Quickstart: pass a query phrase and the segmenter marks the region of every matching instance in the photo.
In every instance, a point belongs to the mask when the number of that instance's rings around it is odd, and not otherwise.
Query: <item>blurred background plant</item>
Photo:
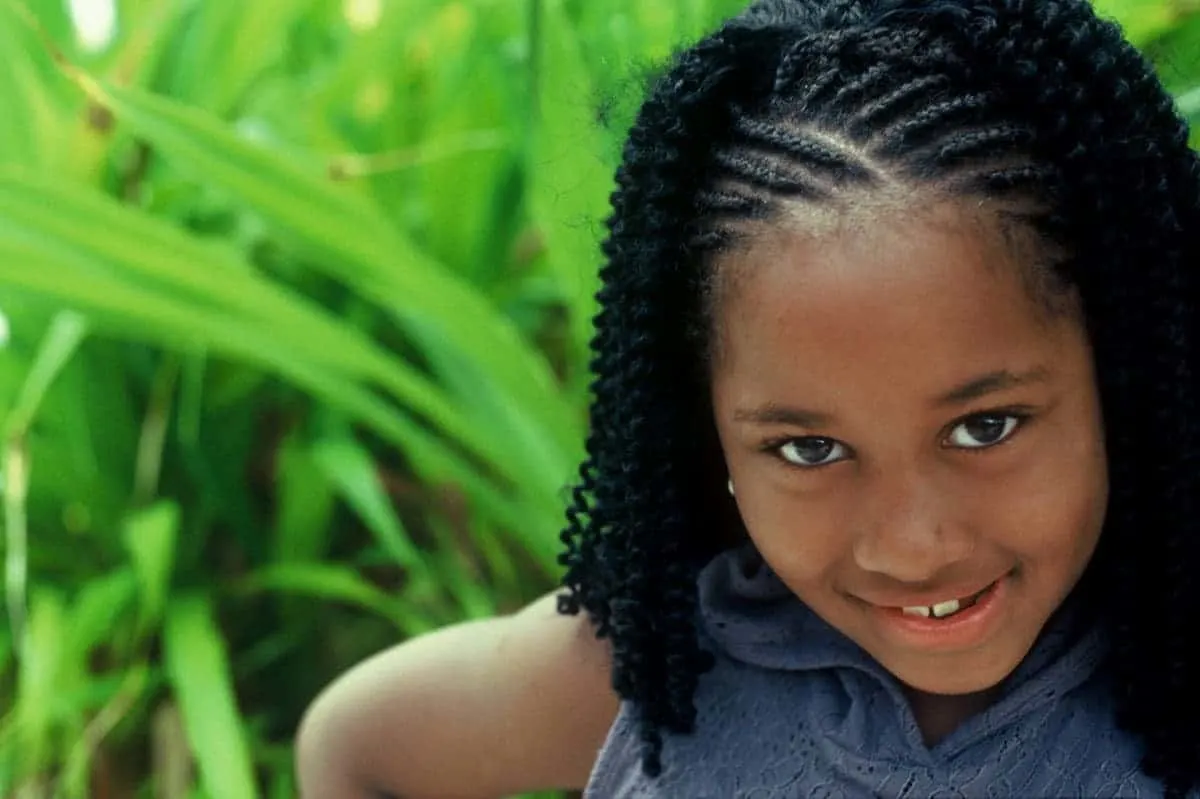
[[[745,4],[737,0],[0,0],[0,497],[3,503],[4,624],[0,625],[0,797],[294,797],[291,738],[306,703],[340,671],[388,644],[456,620],[511,611],[554,585],[561,513],[582,447],[597,245],[620,145],[650,67]],[[1185,114],[1200,119],[1200,1],[1106,0],[1101,4],[1160,65]]]

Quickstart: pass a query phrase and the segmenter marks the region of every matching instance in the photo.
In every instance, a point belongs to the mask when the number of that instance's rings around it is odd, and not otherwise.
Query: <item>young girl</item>
[[[606,243],[588,457],[568,516],[565,591],[509,618],[460,626],[405,644],[353,670],[316,701],[299,736],[300,775],[306,797],[493,797],[541,787],[585,788],[589,797],[676,797],[1187,796],[1200,787],[1200,507],[1199,165],[1184,126],[1147,63],[1081,0],[763,0],[681,55],[655,85],[629,136]]]

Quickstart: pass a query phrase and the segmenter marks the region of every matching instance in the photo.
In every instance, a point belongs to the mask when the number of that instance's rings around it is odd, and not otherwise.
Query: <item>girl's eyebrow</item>
[[[1052,373],[1048,367],[1040,365],[1020,372],[1003,369],[990,372],[971,379],[966,382],[935,398],[932,404],[936,407],[957,406],[996,393],[1035,383],[1042,383],[1051,379]],[[739,409],[734,412],[734,421],[765,425],[787,425],[813,429],[831,425],[834,417],[829,413],[769,402],[756,408]]]
[[[1052,372],[1048,367],[1040,365],[1021,372],[1013,372],[1007,369],[997,370],[972,379],[936,398],[933,404],[937,407],[960,405],[991,394],[1035,383],[1047,382],[1051,378]]]
[[[765,425],[788,425],[807,428],[816,428],[829,425],[833,419],[832,415],[822,412],[781,405],[770,402],[756,408],[746,409],[738,409],[734,414],[734,421]]]

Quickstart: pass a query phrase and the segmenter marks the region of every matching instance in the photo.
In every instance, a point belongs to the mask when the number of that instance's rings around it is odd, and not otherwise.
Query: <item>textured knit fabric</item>
[[[1067,607],[1056,614],[1029,655],[1005,683],[1001,699],[932,747],[926,746],[896,680],[859,647],[815,615],[774,576],[752,549],[743,549],[719,555],[699,576],[701,641],[716,655],[717,666],[700,679],[696,733],[687,736],[665,735],[662,775],[653,781],[641,774],[640,741],[629,705],[623,707],[594,768],[585,798],[671,797],[681,799],[803,799],[826,797],[1162,797],[1162,785],[1139,772],[1139,741],[1116,728],[1110,709],[1109,686],[1100,666],[1105,650],[1103,633]]]

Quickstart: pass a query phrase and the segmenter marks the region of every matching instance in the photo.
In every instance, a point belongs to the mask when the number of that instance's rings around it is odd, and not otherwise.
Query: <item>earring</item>
[[[727,489],[730,496],[735,496],[735,492],[734,485],[732,479],[729,479],[727,483]]]

